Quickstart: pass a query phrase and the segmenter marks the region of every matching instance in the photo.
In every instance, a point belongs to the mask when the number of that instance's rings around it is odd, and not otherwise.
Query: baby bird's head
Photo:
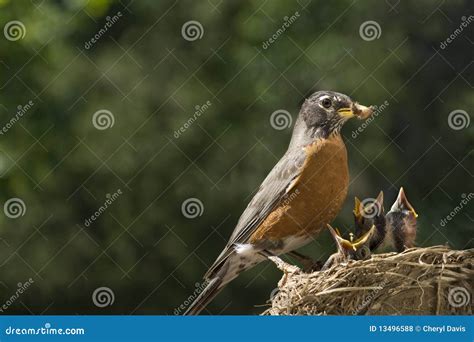
[[[349,240],[343,238],[341,234],[337,228],[335,230],[332,226],[328,225],[328,228],[334,240],[335,240],[339,255],[346,261],[349,260],[365,260],[369,258],[371,254],[367,243],[372,235],[375,229],[374,225],[362,236],[360,238],[354,239],[352,232]]]

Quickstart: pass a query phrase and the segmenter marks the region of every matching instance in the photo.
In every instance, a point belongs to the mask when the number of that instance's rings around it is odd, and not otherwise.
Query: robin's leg
[[[284,261],[278,256],[266,250],[263,250],[259,253],[264,256],[274,263],[281,270],[286,274],[289,273],[293,273],[301,271],[299,267],[292,265],[289,264]]]
[[[298,252],[294,251],[287,253],[289,256],[294,258],[302,264],[304,273],[305,272],[312,272],[321,270],[322,267],[322,263]]]

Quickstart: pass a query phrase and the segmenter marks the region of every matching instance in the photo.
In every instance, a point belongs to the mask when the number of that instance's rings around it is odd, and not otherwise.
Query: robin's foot
[[[311,273],[316,271],[320,271],[323,265],[322,261],[317,260],[313,260],[313,259],[300,253],[293,251],[288,253],[288,255],[296,259],[303,267],[303,272],[307,273]]]
[[[287,263],[277,256],[268,256],[268,259],[272,261],[279,269],[285,273],[296,273],[301,271],[302,270],[298,267]]]

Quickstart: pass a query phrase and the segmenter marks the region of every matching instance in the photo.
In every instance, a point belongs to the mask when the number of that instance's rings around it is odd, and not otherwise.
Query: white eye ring
[[[325,97],[321,99],[320,104],[323,108],[327,109],[331,107],[332,105],[332,101],[330,97]]]

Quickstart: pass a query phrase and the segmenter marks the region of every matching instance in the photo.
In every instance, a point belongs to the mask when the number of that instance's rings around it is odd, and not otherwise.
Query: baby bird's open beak
[[[357,239],[357,240],[352,242],[352,244],[356,250],[360,248],[366,244],[367,242],[372,236],[375,230],[375,225],[372,225],[372,226],[369,231],[362,236]]]
[[[332,236],[336,243],[339,252],[344,254],[345,249],[346,250],[351,250],[356,251],[356,249],[349,240],[344,239],[337,228],[335,229],[330,225],[328,224],[327,226]]]
[[[363,219],[363,208],[361,208],[362,205],[360,199],[357,197],[355,197],[354,200],[354,207],[353,212],[354,216],[359,224],[361,224]]]
[[[401,187],[397,198],[393,206],[392,207],[392,211],[395,207],[395,211],[397,209],[401,211],[403,209],[411,211],[415,218],[419,217],[414,208],[410,203],[407,198],[404,191],[403,187]]]

